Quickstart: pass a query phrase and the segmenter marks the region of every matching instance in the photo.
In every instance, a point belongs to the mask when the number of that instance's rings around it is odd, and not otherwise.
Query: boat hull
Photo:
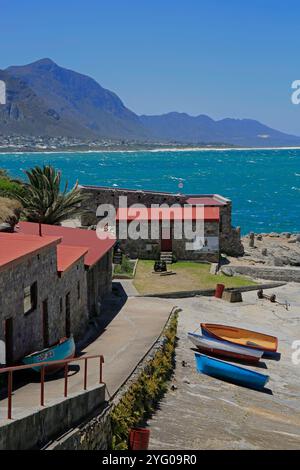
[[[41,368],[37,365],[42,362],[55,361],[66,359],[72,359],[75,354],[75,343],[72,335],[70,338],[66,338],[62,339],[59,343],[41,351],[34,353],[23,358],[23,363],[27,365],[32,365],[32,369],[37,372],[40,372]],[[45,368],[45,374],[52,374],[58,371],[64,367],[63,365],[57,364],[52,366],[50,365]]]
[[[276,352],[278,347],[278,340],[276,337],[268,335],[254,331],[227,325],[203,323],[200,323],[203,335],[207,337],[213,338],[235,344],[252,349],[256,349],[261,350],[265,352]]]
[[[217,378],[248,387],[248,388],[259,389],[263,389],[269,380],[269,376],[234,365],[218,359],[212,358],[200,353],[195,353],[196,368],[198,372]]]
[[[188,333],[188,337],[193,344],[202,352],[219,356],[232,358],[249,362],[257,363],[261,358],[263,354],[263,351],[251,349],[230,343],[192,333]]]

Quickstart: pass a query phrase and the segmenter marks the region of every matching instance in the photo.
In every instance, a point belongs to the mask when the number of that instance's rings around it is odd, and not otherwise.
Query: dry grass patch
[[[16,200],[11,199],[3,197],[0,197],[0,223],[8,223],[12,225],[16,224],[18,222],[22,209],[22,205]]]

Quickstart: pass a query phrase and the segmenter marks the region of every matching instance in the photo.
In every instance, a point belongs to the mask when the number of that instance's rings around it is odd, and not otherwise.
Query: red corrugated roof
[[[87,248],[74,246],[70,246],[59,244],[57,247],[57,271],[60,273],[64,272],[83,256],[87,254],[88,250]]]
[[[56,236],[47,236],[43,237],[26,235],[18,233],[0,233],[0,267],[6,266],[15,261],[20,260],[25,257],[37,253],[44,248],[51,245],[56,245],[60,242],[61,238]]]
[[[84,258],[84,262],[86,266],[92,266],[108,252],[114,245],[116,240],[114,239],[110,239],[100,240],[97,236],[96,231],[83,229],[66,227],[42,224],[42,236],[59,236],[62,240],[61,245],[76,247],[82,247],[88,250]],[[39,230],[39,225],[35,223],[25,222],[20,222],[17,229],[20,233],[29,234],[38,234]]]
[[[219,221],[219,207],[197,207],[193,207],[157,208],[121,208],[117,210],[117,221],[129,221],[137,219],[146,221],[163,220],[207,220],[205,221],[214,220]]]

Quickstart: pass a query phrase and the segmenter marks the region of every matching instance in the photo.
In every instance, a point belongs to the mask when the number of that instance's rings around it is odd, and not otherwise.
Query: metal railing
[[[8,373],[7,386],[7,396],[8,400],[7,409],[7,419],[12,419],[12,405],[13,383],[13,373],[21,370],[30,369],[34,367],[40,367],[40,405],[45,407],[45,369],[49,366],[53,366],[61,364],[64,369],[64,397],[68,397],[68,365],[72,362],[84,361],[84,366],[83,389],[87,391],[87,382],[88,360],[99,358],[99,384],[103,384],[103,367],[104,359],[103,355],[91,355],[93,356],[76,357],[76,358],[53,361],[48,361],[27,365],[14,366],[10,367],[0,368],[0,374]]]

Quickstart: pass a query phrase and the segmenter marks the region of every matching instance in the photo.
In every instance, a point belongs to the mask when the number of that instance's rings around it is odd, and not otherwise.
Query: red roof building
[[[107,252],[112,249],[116,241],[109,238],[101,241],[97,236],[96,231],[52,225],[42,224],[41,229],[42,237],[47,236],[52,236],[61,238],[61,246],[82,247],[86,249],[86,253],[84,258],[84,262],[87,267],[91,267],[104,257]],[[16,229],[20,233],[31,235],[39,235],[39,224],[27,222],[20,222]]]
[[[114,239],[99,240],[95,231],[82,230],[57,226],[41,225],[41,237],[38,224],[21,222],[14,232],[0,232],[0,337],[5,343],[5,358],[0,356],[0,363],[10,364],[20,360],[26,355],[50,346],[63,337],[72,335],[77,339],[81,338],[85,331],[90,318],[100,313],[103,296],[112,290],[112,263]]]
[[[55,236],[51,236],[41,237],[26,235],[19,233],[0,233],[0,270],[6,268],[23,260],[35,254],[38,254],[42,250],[51,246],[57,246],[60,242],[62,238]]]
[[[81,258],[83,258],[87,253],[88,249],[83,247],[71,246],[63,245],[61,242],[57,247],[57,270],[60,275],[69,269],[69,268]]]

